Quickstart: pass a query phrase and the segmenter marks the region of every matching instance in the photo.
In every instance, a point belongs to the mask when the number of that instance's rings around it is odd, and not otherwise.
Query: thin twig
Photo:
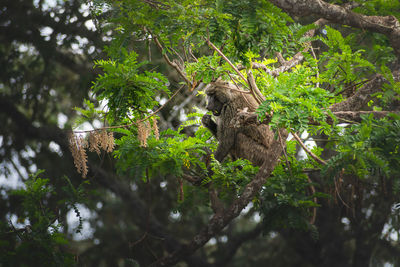
[[[148,50],[148,57],[149,63],[152,59],[151,52],[151,47],[149,39],[147,42]]]
[[[278,133],[280,144],[282,148],[283,153],[286,161],[286,164],[287,166],[291,177],[293,177],[293,175],[290,164],[288,160],[288,158],[285,147],[284,148],[283,142],[280,131],[279,130],[277,131]]]
[[[246,91],[238,89],[236,89],[231,87],[218,84],[218,87],[224,88],[237,92],[245,94],[251,94],[251,93],[250,91]]]
[[[216,189],[212,187],[212,183],[209,183],[208,188],[210,201],[211,207],[215,214],[224,212],[224,207],[221,201],[218,197],[218,193]]]
[[[233,69],[245,82],[247,84],[250,86],[248,81],[247,80],[243,75],[236,67],[216,46],[207,38],[206,40],[207,44],[221,56]]]
[[[306,152],[308,154],[316,161],[321,164],[326,165],[326,161],[325,161],[322,159],[321,159],[308,149],[296,133],[292,132],[293,137],[295,138],[300,145]]]
[[[145,121],[153,116],[166,106],[182,89],[185,85],[182,85],[164,104],[151,114],[145,117],[145,118],[135,122],[133,122],[129,124],[112,126],[107,126],[91,130],[73,131],[75,133],[84,133],[97,131],[102,130],[111,129],[122,128],[126,128],[130,127],[135,124],[141,123],[141,122]]]
[[[207,37],[207,44],[219,54],[233,69],[245,82],[249,86],[251,94],[252,94],[254,98],[257,102],[259,104],[261,103],[260,99],[257,97],[256,90],[260,91],[259,90],[255,84],[255,81],[253,85],[252,85],[250,81],[245,78],[244,76],[229,59],[224,55],[222,51],[220,51]],[[256,88],[258,89],[252,89],[255,88]],[[254,76],[253,79],[254,80]]]
[[[170,8],[170,6],[166,4],[159,1],[146,0],[142,0],[142,2],[146,3],[152,7],[156,9],[159,9],[166,10]]]
[[[319,70],[317,65],[316,78],[317,76],[317,82],[316,87],[319,88]],[[312,44],[310,44],[311,52],[315,60],[317,60],[316,55],[313,48]]]
[[[19,168],[11,157],[11,161],[10,161],[14,169],[20,177],[23,181],[25,178],[20,171],[20,166]]]
[[[192,51],[190,45],[188,48],[189,53],[193,58],[195,62],[198,62],[198,60],[194,55]]]
[[[278,132],[279,138],[283,153],[285,157],[286,163],[288,167],[289,172],[290,174],[292,178],[293,176],[293,175],[286,151],[285,147],[284,149],[282,138],[279,129]],[[310,224],[314,224],[315,223],[316,215],[317,212],[316,207],[313,207],[313,216],[311,217]],[[311,179],[307,176],[308,181],[310,184],[312,194],[315,194],[316,191],[314,185],[313,187]],[[317,199],[314,195],[314,202],[317,203]]]
[[[236,81],[232,76],[229,71],[226,71],[226,72],[230,78],[231,80],[234,84],[238,90],[238,91],[242,91],[243,93],[250,93],[250,91],[243,91],[241,90]]]
[[[191,85],[190,88],[192,87],[192,82],[188,79],[183,71],[175,62],[171,61],[167,54],[167,53],[164,49],[164,48],[158,39],[149,29],[145,28],[144,30],[150,33],[157,46],[162,54],[162,55],[167,63],[169,65],[173,67],[185,81],[187,84]]]
[[[190,62],[187,51],[186,50],[185,46],[183,46],[184,57],[185,57],[186,62]]]
[[[255,83],[252,85],[236,67],[223,53],[223,52],[216,47],[210,40],[208,37],[206,40],[207,44],[219,54],[233,69],[245,82],[249,86],[251,94],[252,94],[254,98],[257,102],[259,104],[261,103],[260,99],[257,97],[257,93],[258,94],[262,96],[259,98],[263,99],[262,95],[259,91],[257,86]],[[253,76],[253,80],[254,82],[254,78]]]
[[[224,88],[229,88],[231,90],[236,91],[241,93],[241,95],[249,107],[250,105],[251,107],[251,104],[247,98],[243,95],[244,93],[248,94],[252,93],[250,91],[246,91],[240,90],[240,87],[239,87],[234,79],[228,71],[227,72],[227,73],[230,78],[233,82],[234,84],[238,89],[231,88],[226,86],[220,86]]]
[[[16,229],[13,224],[11,220],[9,220],[9,224],[13,231],[11,232],[15,232],[21,240],[23,240],[22,236],[20,234],[21,231],[24,231],[21,229]]]
[[[182,65],[184,65],[184,61],[185,62],[181,55],[172,47],[171,46],[171,50],[178,56],[181,61]]]
[[[314,224],[316,219],[317,211],[316,207],[313,207],[313,215],[310,221],[310,224]],[[309,177],[307,174],[307,176],[308,182],[310,183],[311,191],[313,195],[317,192],[316,191],[312,181]],[[317,201],[317,197],[313,196],[315,197],[313,198],[315,203],[317,204],[318,203]]]
[[[337,195],[341,201],[347,208],[351,210],[351,208],[342,198],[339,192],[339,191],[335,177],[334,180],[335,190]]]
[[[134,242],[133,243],[129,243],[129,247],[131,248],[142,242],[147,236],[148,232],[147,231],[142,235],[143,236]]]

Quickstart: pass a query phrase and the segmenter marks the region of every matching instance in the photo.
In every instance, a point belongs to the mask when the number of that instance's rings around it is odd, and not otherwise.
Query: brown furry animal
[[[213,121],[210,115],[204,115],[202,119],[202,124],[212,132],[219,142],[218,148],[215,153],[215,158],[221,163],[229,153],[233,159],[242,158],[247,159],[257,166],[261,166],[268,157],[270,145],[279,145],[278,141],[274,139],[274,133],[267,124],[253,124],[242,126],[238,128],[232,126],[239,111],[247,109],[250,112],[254,112],[257,106],[257,103],[251,94],[241,92],[233,85],[219,80],[208,86],[205,91],[207,95],[207,109],[211,111],[216,118],[216,121]]]

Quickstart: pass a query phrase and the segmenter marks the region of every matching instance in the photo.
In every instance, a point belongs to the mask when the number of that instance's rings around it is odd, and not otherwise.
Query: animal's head
[[[255,111],[258,105],[256,101],[250,93],[249,91],[244,91],[236,86],[227,82],[225,82],[220,79],[216,81],[209,84],[205,90],[205,92],[207,95],[207,109],[212,112],[215,116],[219,116],[222,112],[223,108],[229,104],[234,110],[248,108],[251,113]]]
[[[229,84],[218,80],[217,81],[212,83],[208,85],[205,91],[207,95],[207,104],[206,108],[213,113],[214,116],[218,116],[221,114],[223,107],[231,101],[231,96],[229,91],[230,90],[226,88]]]

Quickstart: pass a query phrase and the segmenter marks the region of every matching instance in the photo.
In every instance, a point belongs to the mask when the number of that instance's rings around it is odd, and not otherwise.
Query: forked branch
[[[158,39],[158,37],[152,33],[149,29],[145,28],[144,30],[150,34],[156,44],[167,64],[174,68],[178,73],[185,81],[190,87],[188,88],[192,88],[192,82],[189,80],[184,72],[176,62],[170,60],[167,53],[162,45]]]
[[[221,56],[231,67],[245,83],[249,85],[250,91],[254,98],[258,103],[261,103],[259,94],[260,95],[262,96],[262,95],[255,84],[254,77],[253,76],[254,85],[252,86],[251,82],[244,77],[244,76],[239,70],[223,53],[220,49],[219,49],[207,38],[206,40],[207,44]],[[255,91],[258,90],[258,93]]]

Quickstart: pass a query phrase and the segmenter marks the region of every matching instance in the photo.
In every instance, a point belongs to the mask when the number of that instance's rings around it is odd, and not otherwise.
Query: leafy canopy
[[[127,124],[126,129],[116,130],[118,148],[113,152],[117,160],[117,168],[120,173],[128,173],[135,179],[150,180],[155,177],[170,175],[182,183],[182,177],[201,180],[206,184],[210,182],[217,187],[223,199],[228,200],[239,195],[258,170],[243,159],[218,163],[209,154],[216,149],[217,141],[199,122],[204,112],[192,114],[193,119],[183,123],[177,130],[169,129],[162,131],[159,137],[154,129],[143,136],[143,129],[151,127],[148,117],[158,106],[158,99],[162,96],[169,96],[170,84],[159,68],[152,68],[151,57],[139,56],[137,43],[149,45],[154,42],[170,65],[185,75],[191,89],[202,82],[206,84],[220,78],[234,83],[244,90],[250,89],[247,82],[252,64],[262,64],[264,68],[252,69],[256,84],[265,98],[257,109],[258,120],[262,121],[269,116],[272,129],[284,128],[293,133],[307,132],[313,135],[328,135],[330,143],[325,148],[334,150],[335,154],[323,169],[331,186],[343,171],[355,174],[361,178],[369,177],[377,171],[391,177],[397,174],[393,169],[399,158],[398,149],[381,149],[388,144],[384,136],[390,136],[390,142],[397,142],[396,126],[399,120],[395,116],[379,121],[371,117],[365,118],[359,124],[343,129],[329,107],[344,100],[367,82],[370,75],[380,71],[389,81],[383,92],[378,94],[369,104],[375,111],[385,109],[393,100],[398,99],[399,85],[392,77],[392,72],[382,63],[389,63],[395,59],[390,49],[384,49],[382,36],[376,36],[371,43],[372,49],[366,49],[365,44],[356,44],[356,34],[345,35],[329,25],[317,30],[315,25],[301,25],[296,23],[287,15],[268,1],[179,1],[151,2],[133,1],[103,1],[100,6],[103,11],[112,11],[114,15],[106,21],[100,21],[105,29],[113,31],[113,40],[107,50],[110,59],[95,62],[103,71],[91,87],[97,99],[107,100],[108,111],[98,114],[111,125]],[[312,184],[303,170],[321,168],[321,164],[312,159],[299,157],[300,150],[293,141],[286,142],[287,150],[259,196],[254,202],[264,216],[265,229],[276,229],[280,227],[294,227],[316,231],[309,224],[312,208],[316,207],[315,198],[327,198],[327,194],[309,191]],[[292,60],[296,53],[309,46],[310,41],[318,43],[321,49],[318,54],[303,52],[303,60],[286,72],[273,74],[281,64],[276,56],[278,51],[286,62]],[[187,184],[183,187],[188,195],[184,201],[190,203],[194,193],[204,190]],[[324,147],[315,146],[312,150],[317,157],[322,154]],[[184,130],[190,126],[197,130],[190,136],[186,135]],[[208,40],[220,48],[222,52],[208,48]],[[304,37],[309,30],[316,30],[315,37]],[[233,70],[230,64],[240,67],[240,74]],[[384,50],[388,53],[384,62],[380,57]],[[212,169],[213,176],[207,177],[207,169]],[[205,201],[199,201],[204,205],[210,205]]]

